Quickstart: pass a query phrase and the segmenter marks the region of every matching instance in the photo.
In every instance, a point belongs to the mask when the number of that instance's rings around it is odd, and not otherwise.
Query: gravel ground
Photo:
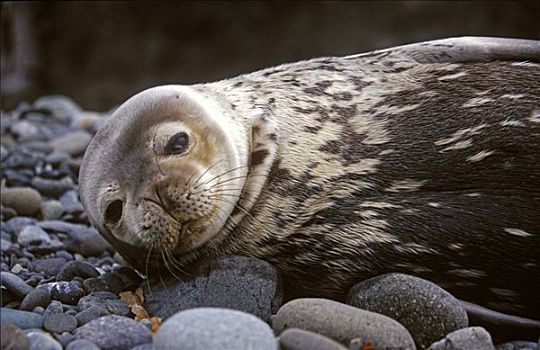
[[[467,315],[455,298],[431,282],[400,274],[383,275],[358,284],[350,290],[346,304],[324,299],[296,299],[283,304],[282,277],[272,265],[254,258],[227,256],[210,261],[193,276],[181,281],[167,277],[144,283],[141,275],[125,264],[123,260],[89,223],[79,200],[77,178],[82,156],[92,137],[111,114],[85,111],[69,98],[62,96],[46,96],[31,104],[22,103],[13,111],[2,111],[0,160],[2,177],[1,216],[1,335],[2,349],[65,349],[74,350],[111,349],[232,349],[425,349],[495,349],[491,336],[483,327],[469,327]],[[537,342],[516,341],[496,346],[503,350],[537,349]]]

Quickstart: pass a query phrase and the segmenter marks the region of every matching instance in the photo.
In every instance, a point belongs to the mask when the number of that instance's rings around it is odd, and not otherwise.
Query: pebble
[[[250,313],[266,321],[277,311],[282,302],[282,288],[279,274],[276,268],[268,263],[258,259],[240,256],[223,256],[201,265],[198,270],[193,272],[191,277],[180,281],[176,278],[172,277],[163,282],[159,281],[149,287],[145,285],[145,306],[150,314],[164,318],[170,317],[177,312],[196,307],[219,307],[233,309]]]
[[[4,322],[3,319],[0,326],[1,332],[0,340],[1,342],[1,350],[28,350],[29,346],[29,342],[28,339],[22,330],[18,328],[9,322]]]
[[[58,300],[65,304],[76,305],[81,298],[85,296],[85,292],[78,284],[74,282],[69,282],[61,281],[55,283],[51,290],[51,297],[56,300]]]
[[[40,331],[33,331],[26,334],[29,340],[30,345],[29,350],[62,350],[62,345],[51,336]]]
[[[260,319],[250,314],[235,310],[215,308],[195,308],[178,313],[164,322],[154,338],[154,349],[226,350],[247,349],[278,350],[278,345],[271,328]]]
[[[83,339],[78,339],[71,342],[67,345],[66,350],[100,350],[100,349],[97,345],[90,341]],[[130,349],[133,350],[134,348]]]
[[[66,96],[58,95],[52,95],[50,96],[44,96],[37,99],[33,104],[33,108],[39,110],[45,110],[49,112],[51,117],[52,118],[68,125],[74,117],[82,111],[81,107],[76,104],[73,100]]]
[[[41,205],[42,199],[40,193],[34,189],[29,187],[13,187],[9,188],[2,188],[1,203],[4,206],[14,209],[18,215],[27,216],[31,216],[39,211]]]
[[[145,344],[141,344],[134,347],[130,350],[153,350],[154,348],[152,343],[147,343]]]
[[[2,226],[2,230],[10,234],[17,235],[21,232],[24,227],[35,224],[36,223],[35,219],[27,217],[13,217],[15,218],[10,219],[4,224]],[[3,197],[3,193],[4,189],[2,189],[2,195]]]
[[[112,292],[117,293],[117,294],[123,291],[124,291],[125,287],[123,282],[121,278],[119,277],[117,273],[113,272],[108,272],[99,276],[100,279],[102,279],[107,282],[107,283],[110,287]]]
[[[65,348],[69,343],[74,341],[75,339],[75,338],[71,333],[65,332],[66,333],[58,334],[59,333],[54,334],[55,338],[59,341],[61,345]]]
[[[29,122],[25,120],[21,120],[16,122],[12,125],[10,129],[11,133],[15,136],[18,142],[30,141],[35,140],[39,140],[41,137],[39,128],[33,123]]]
[[[74,186],[73,180],[67,176],[58,180],[54,179],[47,179],[39,177],[34,177],[31,182],[32,187],[38,190],[44,196],[56,198],[60,196],[65,192],[73,188]]]
[[[67,260],[63,258],[43,258],[41,259],[37,259],[32,262],[32,264],[34,271],[42,273],[47,277],[56,276],[67,262]]]
[[[298,328],[320,334],[336,340],[347,347],[354,338],[369,339],[375,348],[406,348],[415,349],[414,341],[408,331],[396,321],[386,316],[357,308],[330,300],[311,298],[294,299],[282,306],[271,320],[274,331],[279,335],[287,328]]]
[[[77,130],[61,136],[51,141],[51,145],[53,146],[55,152],[64,152],[69,154],[72,156],[76,156],[84,153],[92,138],[91,134],[83,130]]]
[[[540,350],[540,338],[537,343],[529,341],[514,341],[501,344],[497,345],[497,350]]]
[[[17,296],[22,298],[32,291],[34,288],[25,283],[23,279],[16,275],[9,272],[2,271],[0,274],[1,282],[2,285],[12,292]]]
[[[63,308],[62,303],[56,300],[52,300],[46,308],[43,314],[44,318],[47,318],[51,316],[52,314],[61,313],[63,312]]]
[[[41,215],[44,220],[53,220],[60,219],[64,211],[63,207],[60,201],[54,200],[50,200],[42,203],[40,208],[41,210]]]
[[[49,243],[51,240],[49,236],[43,229],[36,225],[29,225],[24,228],[19,234],[17,238],[18,243],[22,245],[36,244],[43,243]]]
[[[490,334],[482,327],[470,327],[457,330],[449,334],[443,339],[432,344],[427,350],[468,350],[472,349],[479,350],[495,350]]]
[[[391,273],[375,277],[356,284],[349,292],[347,299],[347,304],[366,310],[382,314],[394,319],[408,329],[415,341],[420,347],[424,348],[455,330],[467,327],[468,323],[467,314],[457,299],[435,284],[420,278],[398,273]]]
[[[43,316],[38,314],[26,311],[22,311],[9,308],[2,307],[0,313],[1,323],[9,322],[15,326],[19,328],[24,329],[41,328],[43,324]]]
[[[87,308],[75,315],[75,317],[77,320],[78,325],[81,326],[91,321],[100,317],[109,315],[110,313],[108,310],[102,307],[97,305],[94,305]]]
[[[97,278],[88,278],[83,281],[83,286],[85,290],[89,293],[99,291],[112,291],[112,289],[108,282],[103,279]]]
[[[109,315],[93,320],[82,326],[75,332],[76,339],[85,339],[94,343],[102,349],[129,349],[137,345],[152,342],[152,337],[150,331],[143,325],[129,318],[115,315]]]
[[[347,350],[347,348],[330,338],[314,333],[300,329],[294,328],[289,328],[282,333],[279,338],[280,350],[303,350],[307,349],[314,350]]]
[[[35,308],[40,306],[41,307],[46,307],[49,303],[51,299],[49,293],[45,290],[36,288],[27,294],[21,302],[20,309],[26,311],[31,311]]]
[[[84,278],[88,278],[95,277],[99,276],[99,272],[90,264],[85,262],[79,261],[69,261],[62,266],[60,270],[56,276],[56,281],[70,281],[76,276]]]
[[[77,326],[77,319],[73,316],[68,315],[63,313],[57,313],[50,315],[44,319],[44,329],[50,332],[55,333],[72,332]]]

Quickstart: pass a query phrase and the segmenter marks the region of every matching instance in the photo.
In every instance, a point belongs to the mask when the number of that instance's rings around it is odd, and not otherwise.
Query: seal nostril
[[[105,212],[105,219],[106,223],[111,224],[115,224],[121,219],[122,215],[123,208],[123,204],[121,200],[115,200],[109,204]]]

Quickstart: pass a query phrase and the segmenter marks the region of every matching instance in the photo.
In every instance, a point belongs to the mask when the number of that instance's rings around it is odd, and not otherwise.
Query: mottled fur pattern
[[[339,58],[322,58],[272,68],[220,82],[191,86],[192,90],[217,103],[232,125],[249,126],[250,131],[241,131],[249,140],[249,174],[237,206],[224,224],[222,231],[202,246],[176,258],[185,265],[198,256],[229,253],[255,256],[270,261],[280,268],[294,294],[340,297],[356,282],[386,272],[406,272],[438,283],[460,298],[502,311],[539,319],[540,307],[537,298],[540,282],[540,83],[539,47],[529,42],[524,55],[509,55],[504,47],[491,56],[485,50],[492,42],[477,47],[477,53],[467,56],[468,41],[451,54],[445,51],[451,45],[442,41],[431,44],[431,54],[417,55],[415,50],[423,47],[388,50]],[[127,256],[135,257],[141,253],[118,241],[117,248]],[[533,57],[515,60],[507,57]]]
[[[267,106],[279,130],[279,150],[266,187],[251,212],[221,248],[230,253],[250,254],[271,261],[284,271],[298,293],[338,296],[356,281],[389,271],[406,272],[432,280],[463,298],[500,310],[538,318],[540,311],[538,303],[533,307],[540,285],[540,66],[535,63],[520,62],[446,63],[419,64],[407,57],[384,58],[374,55],[369,57],[325,58],[275,68],[201,87],[225,95],[238,116],[248,116],[252,106]]]

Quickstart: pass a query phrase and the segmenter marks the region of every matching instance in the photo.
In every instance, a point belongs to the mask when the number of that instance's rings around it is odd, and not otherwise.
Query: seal
[[[279,66],[221,81],[189,86],[171,85],[152,88],[137,94],[121,105],[92,141],[83,159],[80,174],[80,193],[90,221],[127,260],[143,271],[156,267],[171,270],[184,269],[201,257],[228,254],[248,255],[268,260],[282,270],[291,293],[339,298],[356,282],[386,272],[405,272],[436,282],[463,300],[522,317],[539,318],[540,275],[540,41],[467,37],[426,42],[344,57],[326,57]]]

